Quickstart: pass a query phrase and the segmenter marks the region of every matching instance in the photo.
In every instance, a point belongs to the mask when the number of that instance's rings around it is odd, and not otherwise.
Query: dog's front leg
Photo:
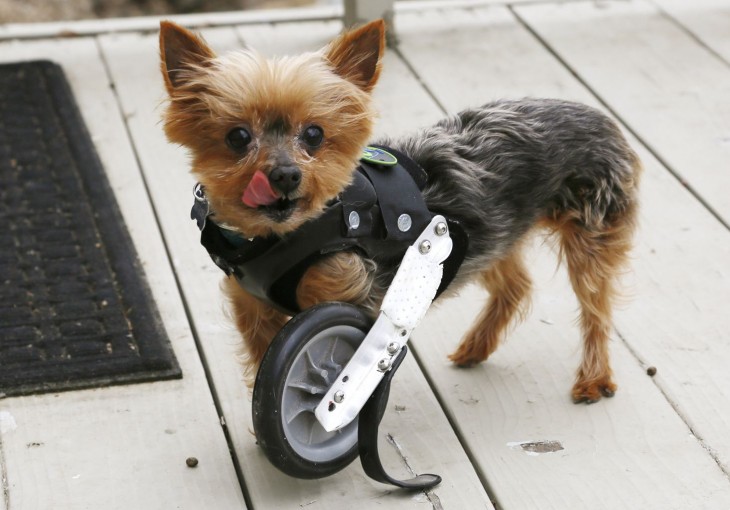
[[[308,268],[300,281],[296,291],[297,303],[302,310],[324,301],[342,301],[364,308],[367,313],[374,315],[383,296],[374,283],[375,264],[353,253],[341,252],[327,257]],[[262,302],[244,290],[234,278],[226,278],[222,285],[224,290],[230,301],[236,325],[244,340],[244,361],[247,379],[251,382],[272,339],[289,319],[285,314]]]
[[[374,315],[382,299],[382,293],[374,283],[375,263],[352,252],[338,252],[319,261],[308,268],[299,283],[296,294],[297,301],[301,309],[305,309],[322,302],[329,301],[343,301],[364,308],[367,314]]]
[[[244,340],[244,362],[247,376],[255,376],[259,365],[272,339],[288,320],[287,316],[270,306],[262,302],[244,290],[232,276],[223,280],[222,286],[230,301],[236,325]]]

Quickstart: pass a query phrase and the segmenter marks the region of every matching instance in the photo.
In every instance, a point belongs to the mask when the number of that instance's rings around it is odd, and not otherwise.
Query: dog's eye
[[[238,127],[231,130],[226,136],[226,142],[229,147],[235,151],[238,152],[245,150],[252,140],[252,136],[246,128]]]
[[[301,138],[304,143],[311,148],[316,148],[320,146],[324,138],[324,134],[322,128],[315,125],[311,125],[304,129],[301,135]]]

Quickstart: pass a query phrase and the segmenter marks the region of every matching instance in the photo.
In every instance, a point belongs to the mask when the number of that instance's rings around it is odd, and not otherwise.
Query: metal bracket
[[[338,378],[328,390],[315,410],[315,415],[325,430],[329,432],[349,424],[358,414],[383,377],[384,373],[390,370],[393,360],[408,341],[413,330],[424,316],[436,295],[443,273],[443,262],[450,254],[453,242],[448,234],[447,222],[443,216],[436,215],[419,237],[407,250],[398,270],[384,298],[379,315],[373,326]]]

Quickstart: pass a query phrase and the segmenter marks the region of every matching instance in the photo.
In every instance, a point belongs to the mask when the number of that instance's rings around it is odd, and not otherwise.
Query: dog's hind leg
[[[574,402],[595,402],[603,396],[612,396],[616,390],[609,361],[608,343],[612,322],[612,309],[617,294],[616,285],[631,248],[631,235],[634,229],[634,210],[630,211],[600,229],[587,227],[575,220],[562,223],[557,229],[560,235],[561,253],[566,262],[571,283],[580,304],[580,324],[584,340],[583,356],[572,392]]]
[[[461,366],[470,366],[485,360],[495,351],[505,330],[516,314],[522,319],[528,308],[528,299],[531,288],[531,280],[522,261],[521,246],[517,246],[507,257],[496,262],[481,274],[481,281],[490,294],[487,305],[481,313],[477,321],[461,342],[456,351],[449,356],[450,360]]]

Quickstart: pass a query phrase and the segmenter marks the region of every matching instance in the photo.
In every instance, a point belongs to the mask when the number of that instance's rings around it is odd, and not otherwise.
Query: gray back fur
[[[490,262],[506,255],[514,244],[542,218],[557,219],[570,211],[586,229],[598,230],[615,215],[620,214],[636,198],[631,195],[634,168],[638,160],[613,121],[596,109],[580,104],[561,100],[524,99],[489,103],[479,108],[465,110],[411,136],[378,142],[404,152],[422,166],[429,176],[424,195],[430,210],[460,221],[470,237],[470,246],[460,275],[464,277],[485,269]]]

